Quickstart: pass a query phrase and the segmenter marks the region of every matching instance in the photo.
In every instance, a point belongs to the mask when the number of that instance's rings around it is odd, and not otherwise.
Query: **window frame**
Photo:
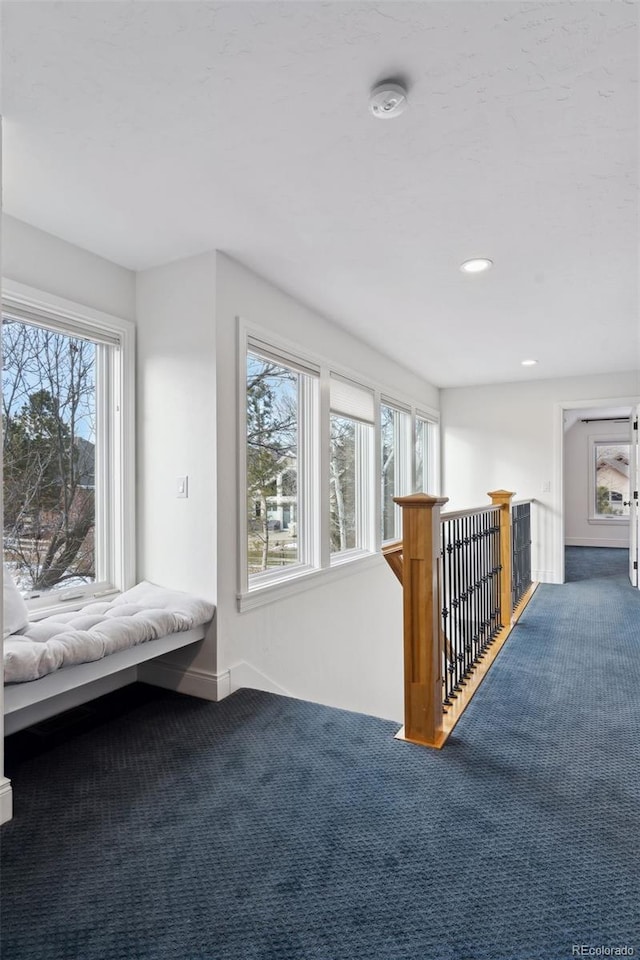
[[[9,279],[2,278],[2,313],[71,336],[80,336],[111,348],[111,360],[107,364],[105,350],[96,351],[96,363],[100,370],[101,390],[96,390],[96,415],[106,434],[96,444],[96,485],[104,494],[96,504],[96,551],[102,551],[108,580],[71,588],[56,588],[26,601],[30,614],[39,617],[60,610],[78,608],[92,598],[110,596],[127,589],[135,583],[136,565],[135,442],[135,325],[129,321]]]
[[[297,498],[298,504],[297,514],[299,555],[297,561],[280,569],[274,569],[248,575],[248,546],[247,542],[248,512],[245,504],[243,531],[239,539],[244,555],[243,567],[246,592],[276,585],[316,569],[318,553],[318,527],[316,505],[317,494],[314,477],[317,472],[317,454],[318,442],[316,426],[319,401],[319,376],[312,367],[261,342],[256,337],[248,336],[246,347],[240,423],[243,440],[242,468],[240,489],[247,489],[246,423],[247,419],[246,386],[246,360],[249,354],[286,366],[301,375],[299,383],[297,416],[298,424]],[[311,505],[311,509],[301,509],[302,500]]]
[[[414,442],[417,448],[418,423],[423,423],[427,425],[427,449],[426,453],[427,461],[427,489],[419,491],[417,481],[417,457],[414,452],[414,465],[413,488],[415,492],[421,492],[430,493],[435,496],[440,496],[440,427],[439,420],[420,408],[416,408],[414,416]]]
[[[332,381],[342,381],[371,396],[372,420],[362,419],[334,409],[330,402],[329,411],[329,437],[331,432],[331,417],[336,417],[352,422],[355,426],[355,506],[356,546],[342,551],[331,551],[330,530],[329,535],[330,566],[334,567],[374,553],[376,548],[375,525],[375,504],[374,487],[376,474],[375,465],[376,441],[376,398],[374,389],[369,385],[363,384],[361,377],[357,380],[339,373],[333,366],[329,369],[328,379],[330,396]],[[329,505],[328,510],[330,516],[330,490],[331,482],[329,476]],[[329,462],[331,453],[329,440]]]
[[[381,409],[384,405],[393,412],[394,422],[394,462],[393,466],[394,478],[394,497],[410,495],[415,490],[415,409],[392,399],[387,395],[382,395],[377,408],[380,424],[382,424]],[[394,504],[394,535],[389,538],[384,538],[383,531],[384,517],[382,499],[382,481],[381,464],[382,440],[379,449],[378,463],[381,498],[380,529],[381,545],[397,542],[402,536],[402,512],[398,504]],[[402,422],[400,418],[406,418],[404,426],[398,429]]]
[[[629,524],[630,515],[600,514],[596,513],[597,499],[597,470],[598,450],[599,446],[625,446],[630,448],[630,439],[624,438],[611,438],[607,435],[601,436],[589,436],[589,503],[587,519],[589,524]],[[629,494],[632,492],[629,479]]]
[[[237,419],[237,494],[236,515],[237,521],[236,592],[237,610],[242,613],[306,590],[320,583],[381,564],[381,484],[380,461],[381,451],[380,406],[382,402],[409,414],[408,447],[408,493],[415,488],[415,434],[417,417],[432,424],[435,453],[430,469],[434,472],[434,489],[439,489],[438,475],[439,463],[439,412],[350,368],[309,350],[237,315],[237,392],[236,397]],[[251,344],[258,353],[265,353],[275,361],[317,374],[318,389],[315,406],[307,405],[309,415],[301,426],[313,448],[313,467],[305,482],[304,492],[313,505],[314,528],[309,533],[313,543],[310,564],[287,566],[250,586],[247,559],[247,524],[246,359]],[[375,418],[369,445],[371,477],[366,486],[370,488],[363,497],[370,519],[369,547],[330,553],[330,381],[332,376],[352,382],[373,395]]]

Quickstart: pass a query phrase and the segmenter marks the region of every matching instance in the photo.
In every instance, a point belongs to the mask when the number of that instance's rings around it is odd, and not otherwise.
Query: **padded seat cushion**
[[[63,667],[96,660],[118,651],[174,633],[185,631],[209,622],[213,617],[216,608],[208,602],[186,592],[169,590],[145,581],[109,601],[90,602],[79,610],[53,614],[40,620],[31,622],[4,640],[4,658],[5,684],[34,680]]]

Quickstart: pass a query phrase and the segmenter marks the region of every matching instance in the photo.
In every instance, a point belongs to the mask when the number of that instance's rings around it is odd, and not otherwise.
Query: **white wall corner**
[[[13,814],[11,781],[4,777],[0,779],[0,824],[10,821]]]
[[[230,675],[230,688],[228,692],[231,693],[242,688],[250,688],[273,693],[284,696],[294,697],[294,694],[280,686],[279,684],[245,661],[241,661],[231,666],[228,672]]]
[[[225,698],[231,692],[229,670],[213,673],[193,668],[183,668],[157,660],[138,665],[138,681],[195,697],[211,701],[218,701]]]

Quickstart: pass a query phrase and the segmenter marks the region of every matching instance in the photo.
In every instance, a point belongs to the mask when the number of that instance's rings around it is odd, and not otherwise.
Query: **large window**
[[[353,561],[377,562],[380,543],[401,537],[401,512],[392,498],[411,493],[417,480],[435,490],[435,424],[407,402],[381,398],[381,390],[318,358],[299,355],[291,344],[274,344],[265,334],[240,322],[239,439],[240,446],[239,471],[241,495],[239,509],[239,610],[247,610],[292,591],[302,590],[318,576],[340,576]]]
[[[593,454],[592,467],[592,484],[593,490],[592,515],[594,519],[607,520],[624,519],[629,517],[630,485],[630,474],[629,467],[630,445],[626,443],[593,440],[592,445]]]
[[[315,388],[313,375],[253,347],[247,354],[246,369],[246,477],[247,499],[247,571],[250,581],[258,583],[280,576],[283,568],[310,563],[313,537],[311,533],[313,504],[305,494],[311,469],[310,448],[313,442],[307,428],[314,403]]]
[[[2,379],[4,536],[4,558],[22,593],[38,607],[130,585],[133,570],[132,437],[133,410],[123,410],[132,403],[132,330],[125,322],[99,315],[70,317],[67,302],[56,300],[61,312],[35,307],[24,294],[19,296],[4,292],[2,339],[3,367]]]

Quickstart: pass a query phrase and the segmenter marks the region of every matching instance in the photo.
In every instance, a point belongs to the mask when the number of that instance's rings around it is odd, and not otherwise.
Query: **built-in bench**
[[[5,680],[4,696],[5,734],[9,734],[135,681],[140,664],[203,640],[216,608],[212,605],[186,593],[165,590],[152,584],[143,583],[109,601],[94,602],[70,613],[56,614],[27,624],[24,628],[5,639]],[[76,662],[86,654],[88,662]],[[36,678],[28,679],[35,672]]]

